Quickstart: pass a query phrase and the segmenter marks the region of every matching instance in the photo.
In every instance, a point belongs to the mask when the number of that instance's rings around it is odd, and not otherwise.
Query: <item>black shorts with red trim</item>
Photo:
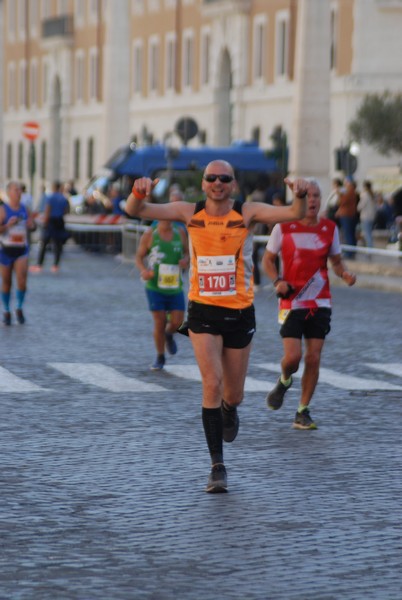
[[[313,308],[311,309],[295,309],[290,311],[280,329],[280,335],[284,338],[296,338],[300,339],[303,337],[307,339],[324,339],[331,329],[330,324],[332,312],[330,308]]]

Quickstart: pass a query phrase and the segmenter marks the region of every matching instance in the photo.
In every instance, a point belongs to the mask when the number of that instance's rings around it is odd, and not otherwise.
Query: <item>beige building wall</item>
[[[78,185],[83,185],[89,176],[101,167],[116,147],[132,141],[165,141],[177,145],[181,142],[175,134],[175,124],[183,116],[192,117],[198,123],[199,135],[188,144],[225,145],[237,139],[258,139],[261,147],[269,147],[273,130],[279,126],[289,139],[291,167],[328,180],[334,175],[334,148],[348,141],[347,125],[365,94],[389,89],[400,92],[402,85],[402,0],[319,0],[323,16],[300,26],[301,6],[311,9],[316,0],[29,0],[27,16],[18,13],[25,0],[0,0],[3,7],[3,98],[2,175],[4,180],[11,176],[27,180],[27,155],[29,144],[22,136],[22,124],[29,119],[40,122],[40,135],[35,144],[37,152],[36,187],[43,180],[76,178]],[[372,167],[395,163],[396,157],[384,159],[371,148],[363,147],[361,152],[357,177],[362,179]],[[322,144],[309,144],[310,151],[306,160],[305,144],[314,129]],[[303,69],[308,72],[312,85],[301,89]],[[173,47],[176,62],[169,77],[168,67]],[[310,40],[314,40],[314,52],[305,52]],[[21,104],[21,92],[25,86],[27,101]],[[30,69],[36,69],[36,84],[31,80]],[[316,91],[314,97],[308,98],[313,86]],[[324,75],[325,63],[328,59],[328,73]],[[31,97],[33,86],[36,90],[34,102]]]

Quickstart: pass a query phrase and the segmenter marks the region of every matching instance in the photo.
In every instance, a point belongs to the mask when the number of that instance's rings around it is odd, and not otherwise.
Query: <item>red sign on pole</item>
[[[40,129],[39,123],[32,121],[23,124],[23,126],[22,133],[24,137],[30,141],[35,141],[39,134],[39,127]]]

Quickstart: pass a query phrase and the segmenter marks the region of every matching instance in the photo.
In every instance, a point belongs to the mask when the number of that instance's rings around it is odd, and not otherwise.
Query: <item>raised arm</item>
[[[253,222],[260,222],[270,224],[288,221],[298,220],[304,217],[306,206],[306,198],[309,182],[304,179],[296,179],[293,181],[287,178],[284,181],[293,192],[293,200],[291,205],[287,206],[273,206],[258,202],[251,202],[243,205],[243,216],[246,222],[247,226]]]
[[[130,196],[128,197],[125,210],[127,214],[133,217],[138,217],[142,219],[150,219],[188,222],[194,212],[194,206],[189,203],[180,201],[176,202],[160,204],[155,204],[148,201],[154,188],[160,179],[152,180],[146,177],[135,180]]]

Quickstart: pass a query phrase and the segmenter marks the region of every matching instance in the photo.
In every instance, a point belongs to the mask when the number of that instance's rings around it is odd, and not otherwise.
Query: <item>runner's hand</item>
[[[151,195],[152,190],[153,190],[159,181],[159,177],[153,180],[146,177],[142,177],[135,180],[132,190],[133,195],[139,200]]]
[[[344,271],[342,275],[342,279],[346,282],[348,286],[353,286],[356,281],[356,276],[355,274],[348,271]]]
[[[284,183],[291,189],[295,196],[299,198],[303,198],[307,195],[309,182],[306,179],[298,178],[292,181],[290,178],[285,178]]]

